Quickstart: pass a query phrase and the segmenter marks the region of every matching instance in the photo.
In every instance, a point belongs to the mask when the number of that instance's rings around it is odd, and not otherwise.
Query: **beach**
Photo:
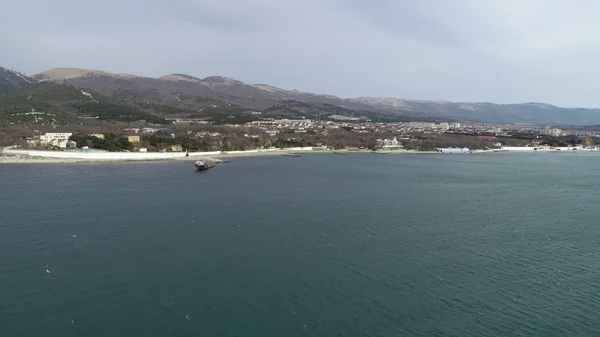
[[[229,158],[242,157],[273,156],[287,154],[313,153],[318,154],[333,154],[334,151],[317,148],[308,147],[304,148],[262,149],[239,151],[190,152],[187,156],[185,152],[172,152],[162,153],[150,152],[146,153],[134,152],[85,152],[29,150],[6,148],[0,154],[0,164],[39,163],[79,163],[128,162],[132,161],[143,162],[207,159],[219,162]],[[334,152],[344,154],[349,153],[371,153],[383,155],[414,154],[435,154],[446,155],[521,152],[516,150],[509,151],[505,150],[476,150],[466,153],[453,153],[447,154],[436,151],[394,150],[373,151],[362,149],[347,149]],[[560,152],[565,153],[578,151],[554,151],[544,150],[536,152]],[[533,153],[535,151],[525,151]]]
[[[186,152],[170,153],[162,153],[150,152],[146,153],[134,152],[85,152],[29,150],[21,149],[5,148],[0,155],[0,164],[31,163],[65,163],[114,162],[137,161],[167,161],[184,160],[209,159],[218,162],[225,158],[255,156],[264,156],[281,155],[287,153],[326,153],[331,151],[316,150],[310,147],[304,148],[272,149],[237,151],[190,152],[186,156]]]

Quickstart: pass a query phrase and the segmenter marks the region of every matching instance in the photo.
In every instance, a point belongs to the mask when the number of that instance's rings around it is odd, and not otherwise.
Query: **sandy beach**
[[[139,153],[117,152],[74,152],[4,149],[0,156],[0,164],[37,163],[87,163],[126,162],[133,162],[178,161],[182,160],[189,161],[201,159],[210,159],[216,162],[222,161],[227,158],[257,156],[265,156],[282,155],[288,153],[326,153],[331,151],[315,150],[311,148],[293,148],[291,149],[278,149],[239,151],[220,152],[222,151],[206,152],[191,152],[187,157],[185,153]]]
[[[93,152],[89,153],[81,152],[51,151],[5,149],[0,155],[0,164],[41,163],[85,163],[136,162],[177,161],[191,161],[201,159],[208,159],[217,162],[224,161],[229,158],[242,157],[271,156],[280,156],[286,154],[333,154],[333,150],[328,150],[309,148],[291,148],[289,149],[276,149],[220,152],[222,151],[204,152],[191,152],[187,157],[185,153],[141,153],[119,152]],[[468,153],[446,154],[435,151],[397,150],[387,150],[377,151],[354,149],[334,151],[343,154],[362,153],[370,153],[382,155],[423,154],[455,155],[497,153],[505,153],[510,151],[492,150],[475,150]],[[560,151],[538,151],[542,152],[562,152]]]
[[[288,149],[254,150],[244,151],[214,152],[198,152],[190,153],[188,157],[183,153],[174,154],[170,153],[111,153],[105,152],[100,155],[89,153],[73,153],[57,151],[45,151],[5,149],[3,153],[0,153],[0,164],[39,163],[96,163],[119,162],[129,162],[133,161],[140,162],[170,161],[206,159],[212,160],[216,162],[223,161],[229,158],[244,157],[269,156],[280,156],[286,154],[333,154],[333,151],[320,149],[306,148],[292,148]],[[439,152],[431,151],[393,150],[395,151],[382,151],[376,153],[385,155],[392,154],[434,154]],[[362,150],[354,149],[348,150],[335,151],[342,153],[374,153],[369,150]],[[74,157],[65,157],[68,154]]]

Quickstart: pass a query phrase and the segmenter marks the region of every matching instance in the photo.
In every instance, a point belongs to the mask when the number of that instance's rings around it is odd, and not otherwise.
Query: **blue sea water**
[[[600,155],[594,153],[445,155],[304,155],[300,157],[236,158],[211,170],[195,173],[192,161],[145,163],[85,164],[0,164],[0,337],[50,336],[478,336],[600,336]]]

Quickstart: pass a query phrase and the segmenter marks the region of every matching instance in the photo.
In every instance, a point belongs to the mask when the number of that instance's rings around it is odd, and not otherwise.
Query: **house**
[[[100,133],[91,133],[90,136],[95,137],[101,139],[105,139],[104,135]]]
[[[76,146],[76,142],[66,139],[60,139],[62,140],[58,140],[57,145],[58,147],[63,148],[75,148]]]
[[[144,147],[142,147],[138,149],[140,153],[141,152],[148,152],[148,149]]]
[[[130,143],[139,143],[140,141],[140,136],[138,135],[127,135],[127,138]]]
[[[183,150],[183,146],[180,144],[176,144],[171,146],[171,151],[176,152],[182,152]]]

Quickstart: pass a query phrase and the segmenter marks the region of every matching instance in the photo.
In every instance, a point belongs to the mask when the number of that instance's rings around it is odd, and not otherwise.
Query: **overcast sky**
[[[97,69],[156,77],[172,73],[183,73],[203,78],[214,75],[226,76],[251,83],[264,83],[284,88],[344,96],[381,96],[458,101],[488,101],[500,103],[543,102],[564,106],[600,107],[600,22],[597,18],[600,8],[600,1],[586,0],[166,0],[105,0],[101,1],[61,0],[24,0],[3,3],[0,24],[0,65],[17,69],[30,74],[57,67],[73,67]]]

